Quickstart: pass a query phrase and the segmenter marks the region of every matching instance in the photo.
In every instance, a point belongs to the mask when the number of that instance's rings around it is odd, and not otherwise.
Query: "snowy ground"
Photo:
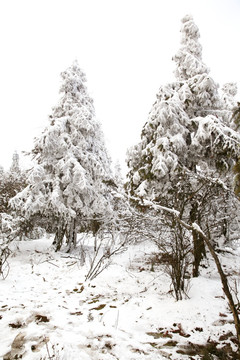
[[[10,272],[6,280],[0,279],[0,359],[26,359],[109,360],[116,359],[120,360],[201,359],[202,347],[197,345],[212,344],[222,338],[221,347],[230,344],[234,348],[232,333],[235,334],[232,318],[222,291],[220,281],[212,261],[208,260],[201,276],[190,281],[189,299],[176,302],[170,292],[170,280],[159,267],[155,267],[155,271],[150,271],[149,256],[154,249],[147,243],[133,245],[125,252],[114,259],[112,265],[91,282],[85,282],[86,267],[80,267],[78,260],[63,252],[55,253],[51,246],[51,239],[36,240],[18,243],[19,248],[9,260]],[[239,276],[239,258],[230,254],[224,257],[226,271]]]

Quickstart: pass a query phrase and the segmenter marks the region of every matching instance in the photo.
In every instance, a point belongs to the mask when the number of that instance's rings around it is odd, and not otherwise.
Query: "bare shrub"
[[[162,263],[165,273],[170,277],[173,290],[173,294],[176,300],[182,300],[184,295],[187,296],[189,285],[190,270],[193,260],[191,234],[188,230],[184,229],[175,219],[175,214],[167,215],[150,211],[144,212],[142,208],[140,213],[136,211],[130,220],[129,220],[131,227],[129,225],[129,235],[133,242],[138,242],[148,240],[154,243],[158,247],[157,262]],[[154,268],[154,261],[152,258],[152,268]]]
[[[0,274],[4,280],[8,276],[10,268],[9,265],[8,261],[8,257],[9,257],[11,253],[10,249],[6,246],[7,247],[1,247],[0,245]]]
[[[191,266],[192,260],[192,247],[190,239],[191,239],[190,234],[185,230],[178,224],[174,224],[174,227],[166,227],[164,232],[163,230],[158,239],[155,239],[155,243],[159,250],[159,261],[164,265],[165,273],[170,277],[173,288],[173,294],[176,300],[182,300],[184,295],[186,296],[189,288],[189,270]]]
[[[94,245],[92,248],[92,252],[88,253],[89,267],[88,273],[86,275],[85,280],[92,280],[105,270],[111,264],[113,256],[121,253],[126,250],[127,246],[129,243],[129,238],[128,236],[117,231],[111,231],[113,232],[99,230],[95,236],[94,241]]]
[[[64,347],[60,347],[59,344],[50,344],[49,346],[49,339],[45,338],[45,341],[44,339],[47,355],[48,356],[41,357],[41,359],[39,360],[59,360],[63,359],[63,356],[61,355],[64,349]]]

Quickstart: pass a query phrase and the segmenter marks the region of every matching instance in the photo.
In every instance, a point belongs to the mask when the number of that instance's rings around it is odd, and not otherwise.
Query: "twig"
[[[50,264],[59,268],[59,266],[53,263],[47,259],[43,261],[39,264],[42,264],[46,262]]]
[[[48,346],[48,342],[46,338],[46,336],[44,339],[46,347],[49,360],[50,360],[52,359],[52,355],[51,357]]]

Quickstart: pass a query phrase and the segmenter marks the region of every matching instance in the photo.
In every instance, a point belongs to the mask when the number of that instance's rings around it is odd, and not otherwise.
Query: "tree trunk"
[[[76,223],[76,219],[72,219],[68,228],[67,234],[67,238],[68,248],[67,252],[70,252],[73,246],[74,249],[76,246],[77,236]]]
[[[193,243],[194,246],[193,251],[194,258],[193,265],[193,277],[198,277],[199,275],[199,268],[201,261],[206,254],[205,250],[204,241],[201,235],[197,231],[193,229],[192,231]],[[198,212],[197,211],[197,204],[194,204],[190,212],[190,219],[191,223],[194,223],[197,219]]]
[[[92,219],[91,228],[93,233],[94,239],[94,250],[96,253],[97,247],[97,235],[99,228],[100,230],[101,223],[95,219],[93,221]]]
[[[58,227],[56,231],[54,240],[53,244],[56,245],[56,250],[54,251],[58,251],[60,250],[62,246],[63,240],[65,234],[66,228],[64,224],[60,221]]]
[[[208,237],[204,235],[204,239],[207,246],[216,264],[221,280],[223,288],[223,290],[228,300],[229,305],[234,319],[234,322],[237,335],[239,351],[240,351],[240,321],[237,309],[234,303],[228,284],[227,277],[224,272],[218,257]]]
[[[204,241],[200,235],[194,230],[192,232],[194,248],[193,251],[194,256],[193,267],[193,277],[198,277],[199,275],[199,268],[201,261],[205,255],[205,250]]]

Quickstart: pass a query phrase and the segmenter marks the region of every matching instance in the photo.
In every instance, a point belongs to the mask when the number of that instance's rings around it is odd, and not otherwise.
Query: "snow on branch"
[[[155,210],[160,210],[165,211],[169,213],[171,213],[178,217],[180,214],[180,212],[174,209],[169,208],[155,203],[149,200],[145,200],[144,198],[143,203],[143,205],[148,206]]]

